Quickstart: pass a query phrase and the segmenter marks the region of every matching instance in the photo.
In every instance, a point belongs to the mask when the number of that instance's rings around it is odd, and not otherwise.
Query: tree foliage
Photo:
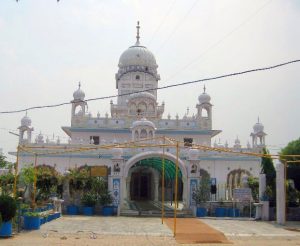
[[[259,183],[258,178],[250,176],[248,178],[248,185],[250,189],[251,187],[252,195],[252,196],[255,201],[258,201],[259,199]]]
[[[284,155],[300,155],[300,138],[287,143],[289,144],[281,150],[280,153],[280,157],[282,162],[287,161],[295,161],[300,160],[300,157],[288,157]],[[300,191],[300,162],[299,163],[287,163],[287,179],[290,179],[294,180],[295,188]],[[294,193],[293,188],[288,188],[288,193],[290,190],[291,194],[292,195],[287,194],[290,201],[295,197]]]
[[[266,193],[264,199],[268,199],[268,200],[272,201],[272,206],[274,201],[275,203],[276,198],[276,192],[274,192],[276,189],[276,171],[273,163],[273,159],[271,158],[266,157],[262,157],[261,166],[261,173],[264,173],[266,176]],[[268,155],[269,155],[269,151],[265,148],[263,150],[263,154]]]
[[[287,157],[283,155],[300,155],[300,137],[299,139],[289,142],[287,146],[282,149],[280,153],[281,157],[281,160],[293,161],[294,160],[300,160],[300,157]],[[296,164],[290,163],[289,166],[293,166],[298,165],[300,164]]]
[[[196,204],[199,204],[207,202],[210,198],[210,181],[209,177],[205,176],[203,176],[200,181],[200,183],[195,192],[194,195],[193,199],[195,200]]]
[[[6,168],[8,164],[7,160],[6,162],[6,157],[1,154],[0,155],[0,168]]]

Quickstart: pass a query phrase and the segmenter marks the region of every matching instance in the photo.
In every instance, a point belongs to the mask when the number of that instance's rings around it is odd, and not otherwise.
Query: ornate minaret
[[[21,120],[21,126],[17,129],[19,129],[19,144],[31,143],[32,133],[32,131],[35,129],[29,126],[31,126],[31,120],[27,115],[27,111],[26,114]],[[24,134],[26,133],[27,135]]]
[[[206,89],[205,84],[203,88],[203,92],[198,98],[199,102],[200,103],[196,105],[197,110],[198,110],[197,114],[197,118],[199,122],[201,128],[206,129],[212,129],[212,106],[214,106],[210,103],[211,97],[206,93]]]
[[[262,123],[261,124],[258,116],[258,121],[253,127],[253,131],[250,135],[252,138],[252,144],[253,148],[261,148],[265,147],[265,136],[267,135],[264,131],[264,127]]]
[[[79,82],[78,88],[73,94],[73,98],[75,98],[71,101],[72,105],[71,122],[72,126],[74,124],[80,124],[86,116],[87,104],[84,100],[85,96],[85,94],[81,89],[81,83]]]

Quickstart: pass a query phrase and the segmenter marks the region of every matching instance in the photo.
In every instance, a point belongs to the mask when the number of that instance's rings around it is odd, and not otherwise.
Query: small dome
[[[73,96],[74,100],[84,100],[85,96],[85,94],[81,88],[80,89],[81,85],[79,81],[79,86],[77,90],[73,93]]]
[[[236,137],[235,144],[236,145],[240,145],[240,140],[237,138]]]
[[[121,148],[113,148],[112,150],[112,154],[113,158],[118,159],[122,158],[123,153],[123,149]]]
[[[38,143],[40,143],[44,142],[44,139],[42,138],[44,138],[41,132],[40,132],[38,136],[37,135],[37,139]]]
[[[189,149],[188,153],[188,157],[190,160],[194,160],[198,159],[199,152],[198,149]]]
[[[156,100],[154,95],[148,92],[138,92],[140,93],[135,93],[130,95],[130,99],[128,100],[132,99],[137,98],[148,98],[154,100]]]
[[[203,92],[198,98],[199,103],[201,104],[206,103],[210,103],[211,98],[209,94],[206,93],[206,87],[204,86]]]
[[[135,121],[132,123],[132,128],[141,127],[150,127],[154,129],[155,129],[155,125],[154,123],[150,121],[145,118],[142,118],[142,119]]]
[[[21,120],[21,126],[26,126],[27,127],[31,126],[31,119],[27,116],[27,112],[26,114]]]
[[[264,127],[262,123],[259,122],[259,119],[258,121],[253,127],[254,133],[263,132],[264,131]]]

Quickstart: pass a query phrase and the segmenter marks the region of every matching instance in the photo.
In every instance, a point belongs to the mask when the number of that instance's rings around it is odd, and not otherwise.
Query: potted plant
[[[94,206],[96,205],[97,199],[96,195],[90,192],[86,192],[88,193],[84,193],[81,199],[81,201],[83,205],[83,214],[86,215],[90,216],[93,215]]]
[[[40,222],[41,224],[40,217],[40,213],[36,212],[26,212],[24,215],[24,229],[29,230],[36,230],[40,229]]]
[[[112,216],[113,214],[114,206],[112,206],[113,199],[109,191],[108,190],[104,190],[102,194],[100,194],[100,203],[102,206],[102,215],[107,216]]]
[[[220,206],[215,209],[215,216],[218,217],[225,217],[227,215],[227,211],[225,206],[224,208],[224,201],[222,197],[219,201]]]
[[[11,197],[7,195],[1,195],[0,198],[0,214],[2,219],[2,223],[0,227],[0,237],[8,237],[12,235],[12,223],[11,221],[14,216],[15,216],[17,208],[16,201]]]
[[[210,180],[209,178],[204,176],[204,177],[201,178],[200,183],[195,192],[194,195],[193,199],[195,200],[197,206],[196,215],[198,217],[203,217],[207,215],[207,210],[205,206],[204,206],[206,202],[210,199]]]

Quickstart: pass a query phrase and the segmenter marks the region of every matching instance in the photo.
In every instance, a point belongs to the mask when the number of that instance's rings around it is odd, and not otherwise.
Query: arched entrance
[[[164,158],[162,158],[163,154],[162,152],[152,152],[144,152],[134,156],[125,163],[123,185],[123,194],[124,200],[130,201],[131,200],[142,200],[161,201],[162,181],[162,160],[165,159],[165,201],[174,201],[176,168],[176,156],[173,155],[167,152],[164,154]],[[187,205],[187,171],[185,165],[182,160],[178,159],[178,200],[182,202],[185,208]]]
[[[152,200],[156,201],[161,200],[162,184],[162,179],[163,159],[160,157],[150,157],[152,158],[143,159],[139,161],[131,167],[129,171],[130,175],[130,195],[128,198],[131,200]],[[176,168],[175,164],[171,160],[165,159],[164,162],[164,185],[165,189],[164,196],[166,201],[170,200],[174,200],[175,194],[175,190]],[[177,200],[182,201],[183,186],[182,181],[182,174],[180,169],[178,169],[178,183]]]

